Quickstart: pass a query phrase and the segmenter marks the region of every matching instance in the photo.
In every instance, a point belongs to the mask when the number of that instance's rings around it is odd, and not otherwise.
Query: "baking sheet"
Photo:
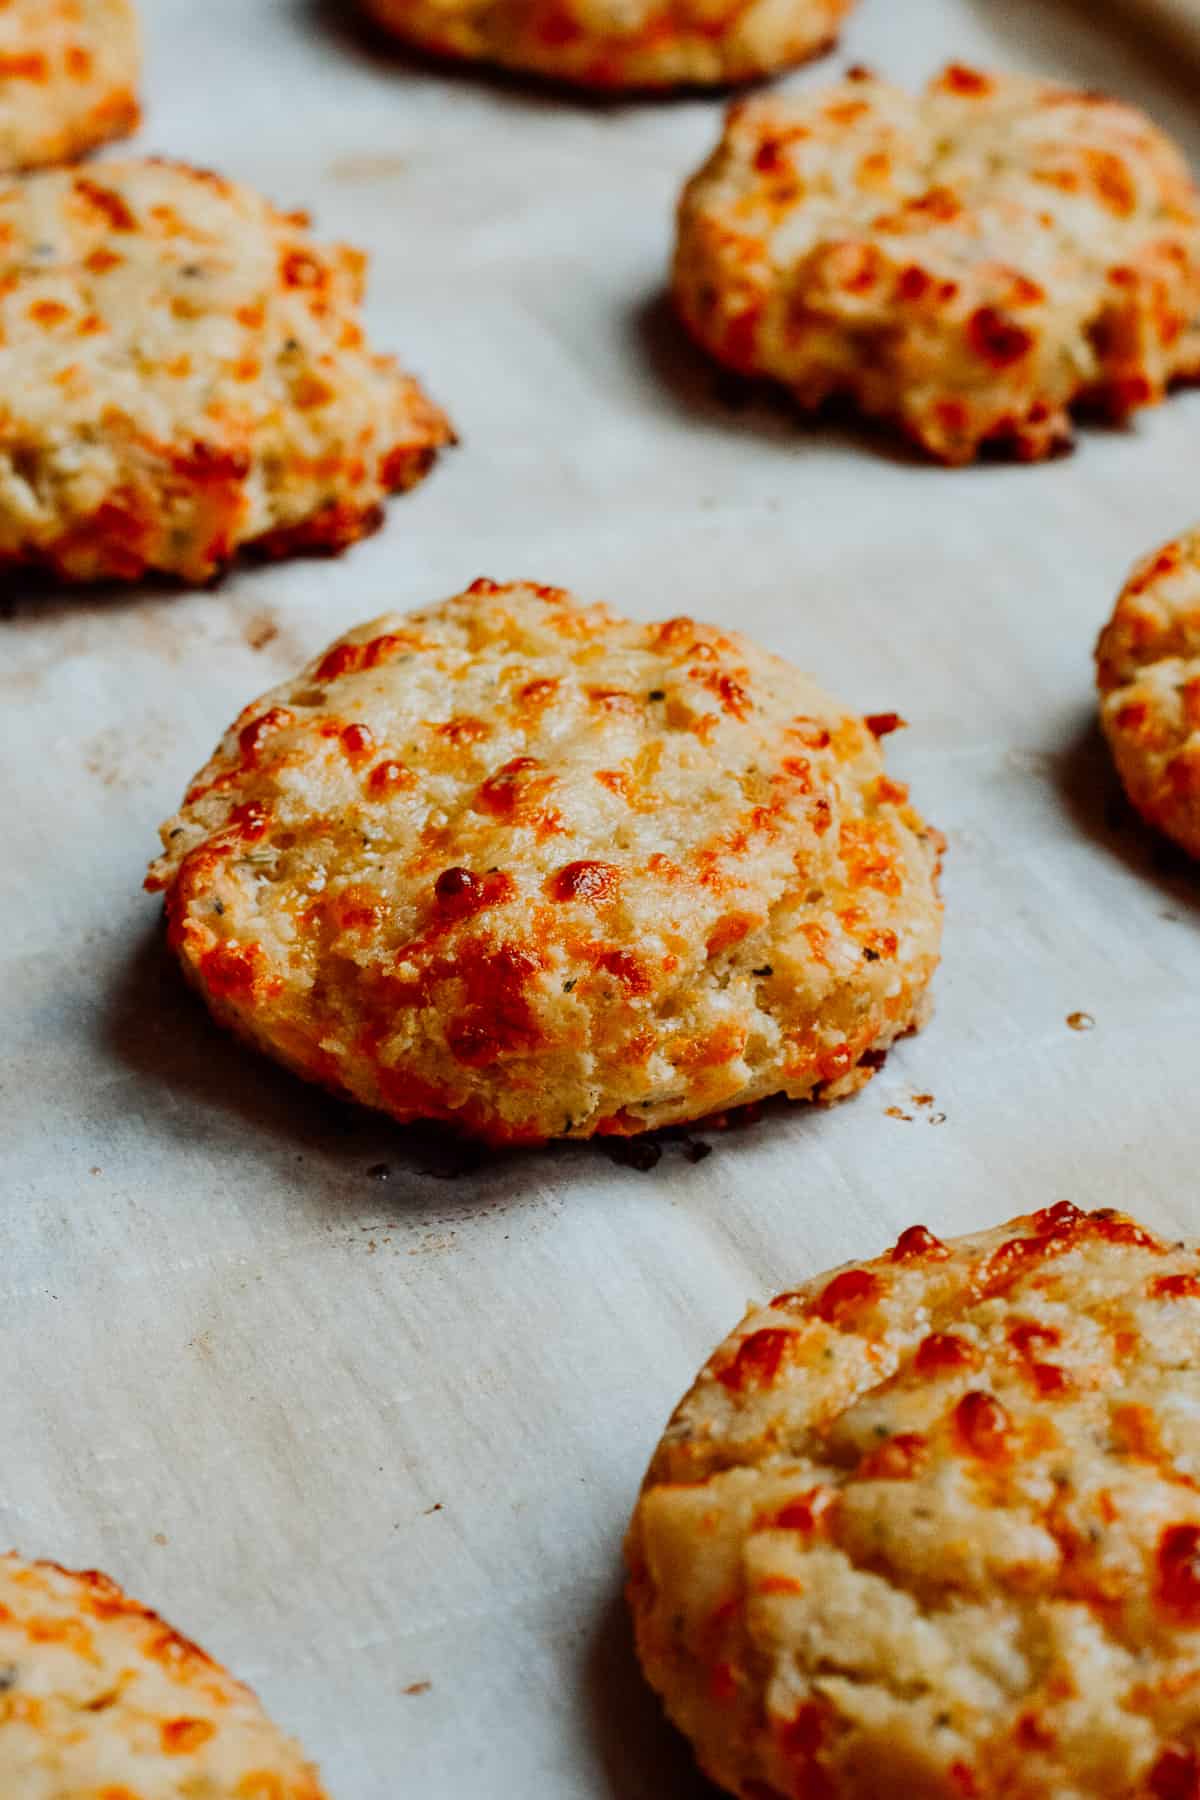
[[[243,569],[213,591],[62,596],[17,585],[0,622],[3,776],[0,798],[0,1218],[0,1539],[71,1564],[103,1566],[240,1671],[311,1748],[340,1800],[658,1800],[707,1792],[636,1677],[619,1597],[619,1541],[645,1461],[672,1403],[747,1300],[882,1244],[915,1219],[954,1233],[1059,1199],[1126,1204],[1167,1230],[1200,1232],[1194,1113],[1200,886],[1122,813],[1092,722],[1090,645],[1131,560],[1196,517],[1200,394],[1183,395],[1127,432],[1086,432],[1075,457],[1043,467],[938,471],[852,432],[807,431],[769,404],[733,409],[660,302],[673,196],[717,131],[719,101],[594,105],[382,55],[350,24],[348,8],[284,0],[143,0],[151,39],[145,147],[224,168],[372,251],[371,327],[423,375],[464,436],[427,484],[392,507],[383,533],[339,560]],[[460,1169],[419,1136],[342,1109],[231,1043],[182,989],[139,881],[158,825],[239,706],[357,620],[453,592],[480,572],[558,582],[647,618],[683,610],[748,629],[865,711],[900,710],[912,723],[888,758],[948,837],[946,941],[936,1020],[856,1100],[826,1114],[779,1107],[694,1167],[674,1148],[645,1173],[578,1146]],[[1141,100],[1200,157],[1194,69],[1129,31],[1129,6],[1028,0],[862,0],[838,57],[791,79],[801,88],[858,59],[916,81],[947,55],[1040,68]]]

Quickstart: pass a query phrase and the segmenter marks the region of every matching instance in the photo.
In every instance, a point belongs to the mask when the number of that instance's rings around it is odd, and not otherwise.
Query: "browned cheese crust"
[[[290,682],[245,708],[169,823],[147,885],[166,892],[172,944],[219,1017],[302,1073],[405,1120],[437,1118],[497,1143],[641,1132],[781,1092],[800,1098],[847,1094],[867,1079],[888,1045],[921,1021],[940,942],[939,843],[887,773],[875,738],[899,724],[894,713],[865,721],[832,702],[806,676],[738,636],[682,617],[647,626],[578,603],[560,589],[485,581],[429,611],[384,617],[347,635]]]
[[[0,170],[19,169],[72,160],[97,146],[135,130],[139,119],[140,34],[133,0],[0,0]]]
[[[716,152],[687,186],[680,207],[673,290],[683,322],[705,348],[735,370],[784,382],[805,410],[847,396],[865,415],[889,421],[941,462],[966,464],[987,444],[1034,461],[1070,440],[1072,407],[1088,405],[1119,419],[1161,399],[1171,383],[1200,372],[1200,203],[1183,157],[1172,142],[1131,106],[1041,80],[951,65],[919,97],[865,74],[813,95],[772,94],[734,107]]]
[[[73,1573],[48,1562],[29,1563],[10,1553],[0,1558],[0,1792],[6,1800],[326,1800],[316,1772],[298,1747],[270,1722],[254,1695],[199,1649],[99,1572]]]
[[[630,1593],[642,1666],[711,1776],[745,1800],[1188,1800],[1200,1790],[1200,1261],[1195,1246],[1171,1245],[1112,1209],[1085,1213],[1064,1201],[998,1229],[946,1243],[916,1225],[885,1256],[813,1279],[752,1312],[716,1352],[675,1414],[651,1464],[629,1535]]]
[[[517,69],[599,91],[652,90],[742,82],[802,60],[830,47],[853,0],[363,0],[367,10],[383,28],[399,38],[437,54]]]
[[[390,358],[371,352],[361,322],[366,258],[351,247],[315,243],[304,215],[281,213],[255,193],[203,171],[155,161],[123,161],[15,178],[0,188],[0,566],[43,566],[69,581],[132,580],[151,570],[202,582],[249,544],[268,554],[344,547],[377,524],[385,494],[417,482],[451,434],[446,420]]]
[[[1129,798],[1145,819],[1179,843],[1191,856],[1200,857],[1200,532],[1191,532],[1171,542],[1147,558],[1134,570],[1098,643],[1096,656],[1101,722]]]

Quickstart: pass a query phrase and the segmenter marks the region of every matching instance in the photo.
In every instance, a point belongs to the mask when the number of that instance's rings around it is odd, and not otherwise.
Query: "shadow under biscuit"
[[[709,422],[731,433],[741,433],[806,454],[826,454],[831,450],[863,453],[894,466],[919,469],[944,481],[969,479],[973,471],[1000,466],[1035,471],[1046,462],[1072,456],[1098,433],[1135,441],[1139,415],[1120,420],[1101,404],[1080,400],[1070,408],[1073,435],[1035,463],[1024,462],[1004,440],[983,442],[973,460],[962,465],[944,464],[908,440],[898,425],[862,414],[849,396],[834,397],[812,412],[800,407],[783,384],[768,377],[743,376],[721,365],[695,343],[677,315],[669,291],[664,288],[635,304],[630,332],[647,374],[689,422]],[[1166,405],[1176,403],[1180,395],[1200,387],[1200,374],[1179,374],[1169,382]]]
[[[849,398],[834,398],[812,413],[801,409],[782,384],[765,377],[742,376],[718,363],[694,342],[676,313],[670,294],[665,288],[638,301],[632,315],[631,334],[647,374],[673,403],[676,411],[691,422],[708,422],[729,432],[753,436],[760,442],[773,442],[795,454],[826,454],[831,450],[863,453],[894,466],[918,468],[946,478],[969,478],[972,467],[1012,458],[986,447],[977,464],[952,469],[938,464],[889,423],[864,417]]]
[[[586,1655],[583,1697],[588,1716],[586,1722],[610,1800],[719,1800],[720,1792],[700,1774],[685,1738],[669,1723],[658,1699],[644,1679],[636,1659],[631,1621],[621,1590],[610,1597],[600,1617]]]
[[[1053,759],[1050,776],[1073,823],[1092,841],[1120,861],[1133,874],[1152,883],[1182,916],[1200,910],[1200,866],[1173,842],[1142,820],[1126,797],[1095,713],[1084,714],[1064,749]]]
[[[244,1154],[247,1129],[263,1140],[264,1151],[294,1150],[323,1163],[349,1206],[360,1203],[368,1189],[382,1209],[429,1199],[429,1182],[440,1184],[440,1203],[468,1212],[477,1204],[516,1203],[529,1188],[534,1163],[550,1164],[546,1176],[588,1180],[610,1167],[671,1182],[687,1178],[718,1144],[730,1147],[761,1122],[764,1106],[747,1107],[710,1124],[673,1127],[634,1138],[612,1137],[554,1141],[540,1147],[492,1148],[436,1123],[402,1125],[388,1116],[301,1078],[214,1020],[198,994],[186,982],[159,920],[136,942],[102,1016],[103,1044],[150,1094],[161,1093],[163,1099],[144,1108],[144,1128],[173,1146],[226,1139],[231,1159]],[[812,1111],[782,1099],[766,1103],[766,1111],[795,1115]],[[448,1200],[446,1183],[459,1184],[460,1192]]]
[[[116,621],[148,600],[168,602],[217,586],[226,571],[200,586],[166,574],[150,573],[131,582],[66,583],[44,568],[23,567],[5,570],[0,577],[0,632],[9,623],[54,623],[68,615],[77,616],[87,612],[108,614]]]
[[[151,567],[129,580],[70,581],[38,563],[0,569],[0,624],[26,618],[44,623],[89,609],[119,617],[122,607],[127,611],[148,601],[165,603],[233,587],[235,577],[293,562],[319,563],[339,561],[386,526],[389,507],[406,498],[403,492],[389,493],[373,513],[359,537],[347,543],[330,544],[295,542],[282,549],[255,539],[240,545],[231,557],[203,579],[193,580]]]
[[[249,1127],[277,1150],[281,1145],[312,1154],[338,1166],[361,1199],[360,1183],[390,1183],[388,1201],[403,1201],[407,1177],[428,1177],[442,1181],[504,1173],[511,1182],[515,1156],[492,1152],[435,1126],[404,1125],[301,1079],[217,1023],[185,980],[159,922],[137,943],[108,1007],[103,1028],[107,1049],[149,1089],[167,1089],[171,1102],[147,1110],[146,1128],[177,1143],[180,1138],[211,1140],[215,1133],[227,1132],[231,1156],[240,1152],[242,1131]]]

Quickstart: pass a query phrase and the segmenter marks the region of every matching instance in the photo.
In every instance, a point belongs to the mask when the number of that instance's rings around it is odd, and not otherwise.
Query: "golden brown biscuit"
[[[43,565],[67,580],[134,579],[151,569],[203,581],[250,543],[269,553],[343,547],[374,526],[382,497],[419,479],[450,434],[446,421],[394,362],[369,350],[361,326],[365,258],[352,248],[314,243],[303,215],[280,213],[251,191],[199,170],[153,161],[125,161],[16,178],[0,190],[0,565]]]
[[[0,0],[0,171],[71,160],[98,145],[135,130],[139,117],[137,88],[140,72],[140,38],[133,0]]]
[[[440,1119],[498,1144],[641,1132],[774,1094],[840,1096],[867,1081],[886,1047],[921,1021],[939,947],[938,842],[885,771],[875,738],[898,723],[894,714],[866,721],[847,713],[798,671],[739,637],[683,618],[643,626],[549,588],[481,582],[437,608],[365,624],[241,714],[163,832],[164,849],[146,884],[166,891],[171,942],[217,1016],[300,1072],[404,1120]]]
[[[253,1694],[152,1612],[129,1598],[107,1577],[93,1571],[77,1574],[45,1562],[27,1563],[11,1553],[0,1558],[0,1793],[8,1800],[324,1800],[324,1791],[304,1754],[269,1721]]]
[[[1200,858],[1200,530],[1177,539],[1144,560],[1132,574],[1097,645],[1096,656],[1101,721],[1125,788],[1137,811],[1194,856]]]
[[[644,90],[741,82],[800,61],[830,47],[853,0],[673,0],[502,0],[363,0],[367,10],[390,34],[435,53],[522,70],[598,90]]]
[[[918,97],[866,75],[813,95],[774,94],[733,108],[717,150],[684,190],[672,286],[681,318],[702,345],[731,368],[784,382],[806,410],[843,395],[867,415],[893,422],[934,457],[965,464],[990,444],[1030,460],[1046,456],[1071,437],[1070,408],[1084,402],[1120,419],[1162,398],[1171,381],[1200,373],[1200,201],[1180,152],[1143,115],[1123,104],[1026,77],[982,73],[953,64]]]
[[[945,1244],[917,1225],[886,1256],[807,1282],[750,1314],[714,1355],[675,1414],[651,1465],[629,1536],[630,1592],[642,1665],[710,1775],[744,1800],[1177,1800],[1200,1791],[1200,1261],[1196,1247],[1166,1244],[1117,1211],[1081,1212],[1066,1201],[1001,1228]]]

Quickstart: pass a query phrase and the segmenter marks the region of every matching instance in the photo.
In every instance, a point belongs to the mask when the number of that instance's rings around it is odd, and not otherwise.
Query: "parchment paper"
[[[1,862],[0,1539],[73,1565],[101,1565],[241,1672],[309,1746],[341,1800],[650,1800],[705,1791],[635,1675],[619,1598],[619,1541],[646,1459],[672,1403],[747,1300],[884,1242],[915,1219],[954,1233],[1062,1198],[1129,1205],[1160,1228],[1200,1232],[1195,1133],[1200,888],[1123,813],[1092,723],[1091,642],[1134,556],[1200,515],[1200,394],[1183,395],[1127,432],[1087,431],[1074,457],[1043,467],[940,472],[853,432],[801,430],[782,407],[730,408],[702,359],[682,344],[659,300],[675,192],[716,136],[719,100],[600,106],[379,55],[340,9],[291,0],[144,0],[151,41],[145,147],[225,169],[372,251],[371,325],[453,413],[464,442],[370,541],[340,560],[243,569],[213,591],[60,596],[17,586],[0,625],[4,741]],[[480,573],[552,580],[647,618],[684,610],[751,630],[863,710],[899,710],[911,721],[889,758],[949,837],[947,930],[936,1021],[857,1099],[829,1113],[779,1107],[692,1167],[675,1148],[644,1174],[585,1148],[493,1160],[457,1176],[422,1138],[339,1108],[227,1040],[181,987],[140,880],[158,825],[235,711],[356,620],[443,596]],[[1105,5],[1039,0],[862,0],[838,57],[793,78],[803,87],[858,59],[916,82],[949,55],[1046,70],[1127,93],[1200,152],[1194,69],[1131,36]]]

